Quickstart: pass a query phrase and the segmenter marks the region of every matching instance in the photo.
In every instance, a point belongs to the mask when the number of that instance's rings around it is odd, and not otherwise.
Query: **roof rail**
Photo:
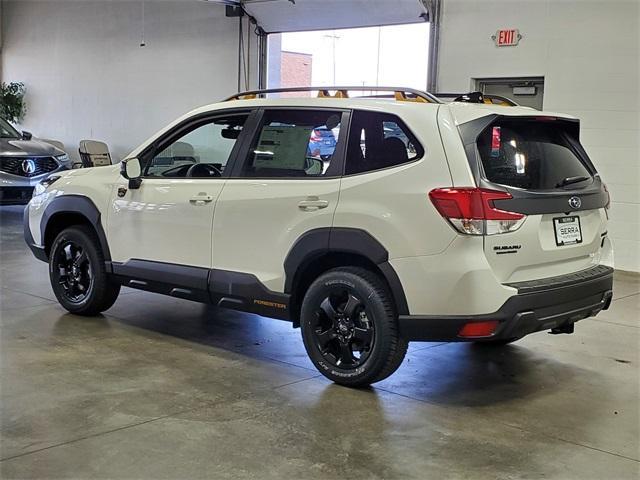
[[[406,101],[430,103],[442,103],[438,98],[430,93],[411,88],[401,87],[358,86],[329,86],[315,87],[312,86],[308,87],[286,87],[244,91],[234,94],[223,101],[249,99],[253,99],[264,96],[270,93],[278,93],[301,92],[318,91],[318,98],[349,98],[348,91],[375,92],[391,92],[396,100],[401,101]],[[331,95],[330,91],[335,91],[335,95]]]
[[[518,106],[518,104],[509,98],[497,95],[489,94],[484,94],[481,92],[471,92],[467,93],[435,93],[436,97],[453,98],[453,102],[477,103],[498,105],[503,106]]]

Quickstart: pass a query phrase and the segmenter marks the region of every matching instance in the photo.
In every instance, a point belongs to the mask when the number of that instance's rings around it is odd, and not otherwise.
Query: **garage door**
[[[427,10],[421,0],[303,0],[295,0],[295,3],[290,0],[246,0],[243,4],[246,10],[257,19],[259,23],[267,33],[347,28],[368,26],[391,25],[424,22]]]

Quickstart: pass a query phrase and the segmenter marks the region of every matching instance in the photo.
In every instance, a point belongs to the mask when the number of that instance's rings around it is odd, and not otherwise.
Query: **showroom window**
[[[192,129],[187,133],[176,139],[158,153],[153,156],[146,166],[145,176],[177,178],[183,177],[198,178],[220,177],[224,171],[233,149],[245,123],[248,115],[235,115],[211,120]]]
[[[333,163],[340,132],[342,112],[326,110],[269,110],[264,113],[262,124],[254,141],[242,170],[241,177],[321,177],[330,175],[334,169],[330,168]]]
[[[391,167],[419,159],[424,152],[421,146],[401,120],[393,115],[382,113],[363,111],[355,111],[352,116],[345,173],[350,174],[361,173]]]
[[[275,33],[268,35],[267,70],[267,84],[269,88],[300,86],[320,86],[353,85],[362,86],[365,95],[369,94],[365,87],[392,85],[425,89],[427,83],[430,23],[426,22],[410,24],[338,29]],[[278,94],[282,97],[294,96],[293,93]]]

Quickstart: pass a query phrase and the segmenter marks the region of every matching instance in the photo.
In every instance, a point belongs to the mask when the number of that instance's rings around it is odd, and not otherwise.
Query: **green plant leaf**
[[[22,82],[2,83],[0,85],[0,116],[11,123],[18,123],[22,121],[26,113],[26,105],[24,99],[25,93],[26,91],[25,86]]]

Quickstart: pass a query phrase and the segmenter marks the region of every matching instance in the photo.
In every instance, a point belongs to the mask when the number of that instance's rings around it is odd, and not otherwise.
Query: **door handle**
[[[213,201],[213,196],[204,194],[200,194],[195,196],[190,199],[190,202],[194,204],[199,205],[206,203],[208,203]]]
[[[316,211],[328,207],[329,202],[325,200],[321,200],[317,197],[308,197],[307,199],[299,202],[298,204],[298,208],[303,211]]]

